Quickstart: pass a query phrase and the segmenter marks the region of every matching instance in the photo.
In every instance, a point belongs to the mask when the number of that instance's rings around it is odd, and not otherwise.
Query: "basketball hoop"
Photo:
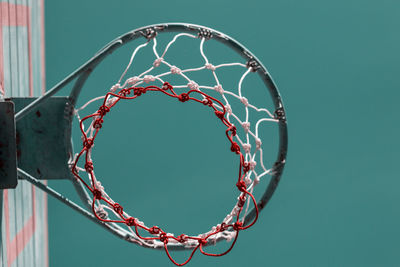
[[[236,242],[240,231],[248,229],[256,223],[259,213],[265,206],[276,189],[285,164],[287,148],[287,134],[286,117],[280,95],[267,70],[258,59],[241,44],[224,34],[206,27],[195,25],[177,23],[147,26],[128,33],[116,39],[96,54],[96,56],[42,97],[38,99],[17,114],[16,121],[28,113],[75,78],[77,78],[64,112],[69,116],[75,115],[79,122],[79,126],[82,136],[82,145],[78,153],[69,152],[70,156],[69,165],[72,174],[69,178],[73,181],[80,196],[92,214],[60,195],[22,170],[18,170],[20,176],[26,179],[123,239],[141,246],[156,249],[164,249],[170,260],[175,264],[181,266],[189,262],[196,251],[208,256],[222,256],[231,251]],[[228,149],[237,156],[238,175],[232,178],[232,183],[236,184],[237,199],[231,211],[215,225],[210,226],[207,232],[194,235],[187,235],[183,233],[172,234],[158,226],[147,225],[138,218],[128,214],[123,204],[113,200],[95,174],[95,163],[92,158],[92,149],[108,118],[107,114],[113,111],[121,101],[133,101],[144,96],[149,97],[158,93],[168,98],[173,98],[180,104],[193,103],[204,107],[204,112],[210,113],[210,119],[217,119],[224,127]],[[107,92],[90,100],[80,108],[74,107],[78,96],[87,78],[102,59],[121,46],[134,39],[139,39],[143,41],[133,49],[127,65],[120,76]],[[190,50],[200,54],[203,61],[201,66],[185,68],[167,58],[168,51],[182,38],[190,38],[197,45],[197,49]],[[206,52],[205,47],[210,40],[214,40],[240,55],[245,60],[213,64]],[[252,88],[252,90],[269,90],[272,103],[270,107],[255,105],[251,97],[248,97],[244,82],[249,76],[256,77],[262,81],[264,88]],[[260,126],[266,124],[278,130],[279,142],[276,160],[268,163],[263,155],[269,150],[263,146],[263,134]],[[144,72],[127,77],[137,55],[147,48],[152,50],[152,55]],[[221,69],[238,69],[241,74],[234,78],[238,80],[236,85],[227,85],[219,74]],[[232,243],[223,253],[209,253],[203,247],[216,244],[223,239]],[[189,257],[182,263],[176,262],[170,254],[170,250],[185,249],[191,251]],[[254,197],[254,190],[262,179],[267,180],[267,187],[259,200]],[[212,76],[212,82],[205,84],[191,76],[195,73],[205,73]],[[158,41],[164,33],[172,32],[173,36],[160,51]],[[162,67],[167,68],[164,72],[156,72]],[[97,103],[95,110],[89,110]],[[232,82],[234,76],[229,76]],[[84,111],[89,114],[83,116]]]
[[[102,222],[112,223],[126,227],[131,232],[133,241],[144,246],[158,248],[163,247],[171,261],[177,265],[184,265],[190,260],[196,250],[200,250],[202,254],[210,256],[222,256],[229,252],[233,247],[237,239],[239,231],[247,229],[257,221],[259,212],[256,200],[252,193],[255,187],[263,176],[270,174],[275,170],[264,168],[262,150],[262,141],[259,135],[259,124],[267,122],[276,124],[284,119],[284,113],[282,107],[277,108],[275,114],[267,109],[254,106],[244,95],[242,88],[243,82],[248,75],[258,71],[261,67],[257,61],[253,58],[244,63],[238,62],[214,65],[210,62],[204,51],[205,42],[213,37],[213,31],[203,29],[196,35],[188,33],[177,33],[166,46],[161,55],[157,50],[157,32],[151,27],[142,32],[147,41],[134,49],[129,62],[118,81],[105,96],[100,96],[89,101],[75,112],[79,120],[83,143],[81,151],[75,156],[72,168],[74,175],[92,195],[91,206],[93,214]],[[210,231],[193,236],[181,233],[176,236],[156,226],[147,226],[137,218],[131,216],[124,210],[122,205],[111,198],[95,175],[95,164],[92,159],[92,151],[96,138],[101,130],[107,114],[122,100],[133,100],[145,94],[153,94],[160,93],[176,99],[180,102],[196,102],[209,108],[226,128],[225,133],[229,142],[230,150],[239,156],[239,174],[235,182],[238,190],[238,194],[236,203],[232,210],[220,224],[210,227]],[[199,40],[199,51],[204,61],[204,65],[196,68],[183,69],[166,61],[165,57],[168,51],[180,38],[191,38]],[[152,48],[155,58],[150,67],[144,72],[136,76],[129,77],[123,81],[137,54],[151,43],[153,44]],[[237,92],[231,91],[224,87],[222,82],[217,74],[219,69],[237,67],[244,69],[237,88]],[[172,245],[193,250],[188,259],[180,264],[175,261],[171,256],[167,248]],[[232,241],[230,246],[225,252],[217,254],[205,252],[203,246],[223,239]],[[215,84],[211,85],[202,85],[189,77],[193,72],[212,72]],[[245,110],[246,117],[242,120],[233,111],[229,101],[230,96],[240,102]],[[79,112],[88,108],[89,104],[102,99],[102,104],[95,112],[80,119]],[[168,81],[169,76],[180,76],[186,84],[171,85]],[[250,109],[263,114],[262,118],[252,122],[250,116]],[[156,75],[151,74],[162,64],[170,70]],[[253,206],[251,219],[245,220],[250,206]],[[240,126],[244,136],[239,137],[236,124]],[[254,138],[255,148],[252,149],[250,138]],[[158,83],[160,86],[152,85],[144,87],[140,85]],[[78,162],[83,158],[83,167],[78,167]],[[148,236],[139,233],[139,229],[147,232]],[[258,172],[256,157],[258,153],[259,160]],[[83,174],[90,179],[86,183]],[[215,97],[205,93],[213,92]]]

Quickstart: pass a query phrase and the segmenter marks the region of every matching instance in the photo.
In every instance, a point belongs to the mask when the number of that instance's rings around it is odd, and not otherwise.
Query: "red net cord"
[[[250,163],[246,162],[238,144],[232,139],[236,134],[236,127],[226,119],[226,110],[224,106],[220,101],[201,91],[197,90],[190,90],[186,93],[176,94],[172,86],[166,81],[161,88],[156,86],[138,87],[134,87],[123,89],[116,93],[107,93],[102,104],[96,112],[83,118],[80,122],[80,128],[83,135],[83,143],[82,148],[75,160],[72,169],[73,175],[93,194],[92,206],[92,210],[97,219],[104,222],[125,224],[133,229],[139,239],[146,240],[158,240],[164,244],[164,248],[169,259],[178,266],[183,266],[189,262],[198,249],[202,254],[209,256],[222,256],[230,252],[234,246],[237,240],[239,232],[252,226],[258,220],[258,210],[256,200],[252,193],[248,191],[244,179],[250,168]],[[123,206],[105,197],[101,190],[97,188],[94,176],[94,165],[90,157],[90,152],[93,146],[98,133],[102,128],[105,117],[120,100],[133,100],[148,92],[160,92],[170,97],[175,98],[181,102],[197,102],[212,110],[216,116],[226,127],[225,133],[230,145],[230,150],[239,156],[239,172],[236,185],[240,193],[237,205],[239,209],[233,222],[229,224],[223,223],[219,224],[214,230],[201,237],[182,234],[176,237],[156,226],[148,227],[139,222],[137,218],[125,216],[123,210]],[[235,236],[229,248],[224,252],[215,254],[204,251],[204,246],[209,243],[209,238],[225,231],[235,231]],[[168,249],[168,243],[173,240],[183,245],[189,241],[197,241],[198,245],[194,246],[190,255],[183,263],[176,262],[171,255]],[[248,197],[253,204],[256,212],[254,220],[249,224],[244,226],[242,220],[239,218]],[[113,220],[98,215],[94,206],[96,201],[103,201],[118,215],[119,219]],[[91,180],[90,185],[83,180],[79,175],[77,166],[78,162],[83,156],[85,163],[84,167]],[[89,139],[83,127],[84,121],[93,120],[94,135]],[[138,230],[147,232],[150,236],[142,236]],[[115,98],[111,103],[107,101],[110,97]]]

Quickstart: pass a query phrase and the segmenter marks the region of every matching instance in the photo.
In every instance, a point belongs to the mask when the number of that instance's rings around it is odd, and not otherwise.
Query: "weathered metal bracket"
[[[2,101],[4,102],[0,102],[0,189],[15,188],[18,182],[17,179],[17,164],[16,141],[16,132],[14,114],[14,102],[6,102]]]
[[[70,174],[68,163],[72,150],[71,139],[72,108],[68,97],[51,97],[41,105],[34,109],[15,124],[14,114],[33,102],[36,98],[31,98],[22,97],[8,99],[0,105],[0,123],[4,123],[5,127],[1,124],[0,133],[1,140],[0,147],[0,188],[15,188],[17,184],[17,167],[32,175],[40,179],[68,179]],[[15,113],[12,108],[15,106]]]

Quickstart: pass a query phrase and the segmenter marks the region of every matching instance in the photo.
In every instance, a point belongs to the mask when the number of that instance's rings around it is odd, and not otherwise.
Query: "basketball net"
[[[92,99],[75,111],[82,135],[82,149],[75,155],[72,168],[72,173],[82,184],[92,198],[91,205],[93,213],[98,220],[116,225],[122,231],[128,231],[133,242],[143,246],[154,248],[164,248],[170,260],[178,266],[188,263],[197,250],[207,256],[221,256],[230,252],[237,240],[239,232],[247,229],[254,225],[258,218],[258,210],[257,203],[253,194],[254,189],[263,177],[272,173],[272,169],[265,168],[263,160],[263,148],[259,130],[261,124],[269,123],[276,124],[280,120],[265,107],[256,107],[244,96],[243,81],[250,75],[254,75],[258,66],[249,62],[245,63],[237,62],[214,65],[210,62],[204,51],[204,47],[209,37],[205,34],[194,35],[186,33],[177,33],[159,54],[158,50],[156,33],[147,35],[147,41],[134,49],[128,64],[118,81],[106,94]],[[157,226],[148,226],[138,218],[128,214],[121,203],[114,201],[96,177],[95,172],[95,164],[92,158],[92,151],[98,135],[107,119],[107,114],[117,107],[120,101],[134,101],[144,95],[162,94],[166,97],[173,98],[182,103],[193,102],[204,107],[210,114],[210,118],[218,120],[223,125],[227,141],[227,148],[237,155],[238,160],[239,174],[231,180],[236,184],[237,192],[237,199],[232,209],[219,224],[211,226],[209,231],[193,236],[180,233],[175,235]],[[199,52],[204,61],[204,65],[195,68],[183,69],[166,60],[165,57],[170,48],[181,38],[192,38],[199,41]],[[144,48],[152,45],[154,58],[150,67],[139,75],[126,78],[128,71],[133,63],[136,55]],[[244,69],[236,87],[232,88],[224,87],[223,81],[219,78],[218,73],[221,68],[237,68]],[[176,262],[170,254],[169,246],[180,246],[185,249],[191,249],[190,256],[182,263]],[[214,244],[221,240],[231,241],[230,247],[224,252],[217,254],[205,252],[204,246]],[[190,77],[195,72],[210,72],[214,79],[214,84],[201,85]],[[80,113],[93,103],[101,103],[95,112],[81,118]],[[244,116],[236,115],[229,101],[238,101],[242,107]],[[169,77],[176,75],[182,77],[184,84],[173,84],[169,82]],[[255,211],[255,216],[250,222],[245,224],[245,218],[253,206]],[[170,70],[160,74],[154,74],[155,70],[163,64]],[[252,119],[251,112],[261,114],[260,118]]]

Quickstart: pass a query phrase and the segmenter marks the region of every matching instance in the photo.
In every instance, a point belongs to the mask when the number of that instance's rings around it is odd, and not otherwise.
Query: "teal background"
[[[260,221],[251,229],[242,233],[236,246],[230,254],[220,258],[211,258],[196,254],[189,266],[351,266],[399,266],[400,184],[397,165],[399,156],[400,134],[398,104],[400,93],[399,66],[400,28],[400,1],[357,1],[353,0],[323,1],[208,1],[72,1],[46,1],[46,55],[47,87],[49,88],[88,59],[101,47],[119,35],[137,27],[160,22],[178,21],[206,25],[228,34],[245,44],[268,68],[278,85],[287,110],[289,127],[289,151],[287,165],[280,185],[271,202],[261,214]],[[120,168],[115,165],[102,171],[116,174],[109,181],[112,190],[133,199],[137,214],[145,220],[161,221],[186,229],[198,229],[209,225],[209,219],[223,214],[224,198],[218,196],[228,196],[230,188],[226,186],[216,187],[216,190],[206,190],[207,176],[201,169],[183,181],[170,180],[164,171],[162,163],[155,168],[149,161],[160,162],[167,158],[179,162],[181,156],[191,152],[189,148],[181,147],[180,154],[154,150],[155,159],[142,160],[143,168],[129,168],[130,161],[123,161]],[[50,266],[173,266],[163,252],[144,249],[120,240],[49,197],[49,238]],[[141,155],[137,152],[122,148],[123,143],[102,141],[108,151],[120,151],[122,158]],[[134,147],[140,152],[141,138],[149,137],[146,130],[151,124],[145,124],[138,129],[121,128],[139,136]],[[61,182],[49,183],[76,200],[70,184]],[[182,194],[178,196],[167,194],[170,188],[181,190]],[[99,154],[99,160],[114,160],[117,164],[115,157]],[[194,157],[187,167],[196,168],[199,158]],[[225,173],[227,161],[223,161],[217,175]],[[207,127],[212,127],[207,119],[195,118]],[[201,212],[204,216],[193,211],[192,201]],[[157,134],[153,134],[155,144],[161,146],[163,142],[156,140]],[[175,142],[186,137],[182,134],[177,134]],[[179,167],[167,171],[179,174]],[[121,183],[116,179],[128,172]],[[218,171],[215,161],[211,167]],[[146,179],[148,174],[155,179]]]

